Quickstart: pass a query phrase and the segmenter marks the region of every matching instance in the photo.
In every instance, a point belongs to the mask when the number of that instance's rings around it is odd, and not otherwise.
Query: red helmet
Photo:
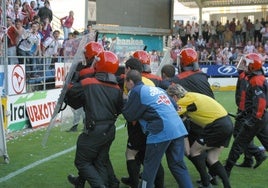
[[[109,51],[103,51],[98,54],[96,59],[97,59],[96,63],[94,65],[96,73],[97,72],[103,72],[115,74],[118,69],[119,65],[119,60],[118,58],[113,52]]]
[[[85,57],[88,59],[90,59],[97,55],[101,52],[104,51],[103,47],[100,43],[92,41],[88,43],[87,43],[85,47]]]
[[[245,57],[247,67],[248,65],[248,70],[251,71],[256,71],[262,69],[263,62],[261,57],[258,54],[254,53],[249,53],[251,54],[247,54]]]
[[[146,64],[150,65],[150,60],[151,62],[150,56],[146,51],[138,50],[140,51],[135,51],[133,55],[133,57],[140,60],[142,64]]]
[[[184,48],[186,49],[182,49],[180,53],[180,64],[183,68],[184,67],[191,65],[196,62],[198,61],[198,55],[196,51],[194,49],[190,48]]]

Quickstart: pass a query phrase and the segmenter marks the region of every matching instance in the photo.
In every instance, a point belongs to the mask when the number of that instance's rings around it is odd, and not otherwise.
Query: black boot
[[[253,158],[245,158],[243,162],[240,164],[236,164],[237,167],[243,167],[248,168],[252,168],[254,160],[253,162]]]
[[[139,176],[140,168],[141,164],[136,160],[127,160],[127,168],[129,176],[127,179],[127,177],[123,177],[121,178],[121,182],[131,187],[132,188],[138,188],[139,184]]]
[[[68,179],[69,182],[75,186],[75,188],[84,188],[85,182],[86,181],[79,176],[75,177],[74,175],[68,175],[67,179]]]
[[[213,172],[213,173],[218,175],[222,180],[224,187],[225,188],[231,188],[231,185],[230,184],[228,175],[226,171],[222,165],[218,160],[217,162],[212,165],[209,167],[211,172]]]
[[[206,169],[206,155],[200,154],[202,155],[200,155],[193,157],[189,157],[189,158],[192,162],[199,173],[201,178],[202,186],[206,187],[210,185],[210,177]]]
[[[267,158],[267,155],[266,157],[265,152],[260,151],[256,156],[255,154],[256,163],[253,168],[255,169],[261,165]]]
[[[78,124],[74,125],[66,132],[77,132],[77,130]]]
[[[115,176],[114,176],[111,181],[109,179],[109,188],[119,188],[120,182]]]

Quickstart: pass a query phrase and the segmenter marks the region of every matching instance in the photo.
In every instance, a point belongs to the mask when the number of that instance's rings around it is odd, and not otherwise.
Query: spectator
[[[197,45],[196,49],[201,51],[203,49],[206,47],[206,42],[202,35],[199,35],[198,40],[197,38],[196,45]]]
[[[12,19],[9,17],[7,17],[7,48],[7,55],[10,56],[16,56],[17,54],[16,50],[17,44],[17,39],[18,35],[17,30],[15,26],[14,24],[13,26]],[[16,58],[8,58],[8,64],[14,64],[18,63],[18,59]]]
[[[20,0],[15,0],[14,3],[14,4],[18,4],[20,8],[22,5],[22,1]]]
[[[251,40],[250,39],[247,43],[247,44],[244,48],[243,52],[244,54],[255,53],[256,51],[256,49],[254,45],[253,45]]]
[[[39,24],[37,23],[32,23],[31,25],[31,29],[26,31],[22,34],[21,38],[18,44],[18,50],[17,52],[18,56],[34,56],[41,55],[40,44],[41,40],[39,34],[38,35],[38,30]],[[26,59],[26,71],[29,71],[27,76],[33,76],[36,69],[36,65],[33,57],[28,59]],[[31,52],[32,49],[35,44],[37,46],[34,52]],[[19,63],[21,64],[25,64],[24,63],[23,59],[19,59]]]
[[[235,29],[236,27],[235,18],[233,18],[229,25],[229,28],[232,33],[233,33],[232,38],[231,44],[235,44],[235,39],[234,41],[235,37],[234,39],[235,35]]]
[[[259,21],[257,18],[254,24],[254,41],[256,42],[258,42],[256,41],[261,42],[261,36],[262,38],[261,32],[260,32],[262,27],[264,27]]]
[[[36,2],[35,0],[31,1],[30,0],[30,5],[31,9],[35,12],[35,15],[38,13],[39,7],[37,7]]]
[[[242,37],[243,41],[242,41],[244,46],[245,44],[246,46],[247,36],[247,17],[245,17],[243,18],[242,27]]]
[[[18,3],[14,3],[14,7],[12,11],[8,12],[8,13],[7,17],[8,15],[12,20],[14,23],[16,19],[24,20],[23,19],[24,17],[21,12],[20,5]]]
[[[47,37],[45,41],[43,42],[42,49],[42,53],[44,57],[47,57],[43,60],[45,60],[45,71],[47,71],[51,65],[52,61],[52,59],[57,60],[57,56],[59,55],[60,44],[59,39],[60,31],[58,30],[56,30],[52,33],[54,34],[50,37]]]
[[[89,34],[93,32],[94,33],[95,33],[93,29],[91,24],[88,24],[86,29],[83,31],[83,35]]]
[[[242,40],[241,35],[242,29],[242,25],[238,19],[235,29],[235,35],[234,33],[235,37],[234,36],[235,39],[234,44],[237,46],[241,46],[242,44],[241,45]]]
[[[187,40],[187,44],[182,48],[191,48],[195,49],[195,45],[194,47],[195,44],[193,44],[193,40],[191,40],[195,38],[192,37],[191,39]]]
[[[215,64],[218,65],[222,65],[223,63],[223,57],[221,49],[219,49],[221,48],[217,49],[216,54]]]
[[[200,54],[199,62],[200,60],[201,62],[199,63],[206,63],[207,62],[209,53],[208,53],[207,49],[203,49]]]
[[[47,0],[44,2],[44,7],[41,7],[38,12],[38,16],[40,17],[40,21],[43,22],[44,22],[45,19],[48,18],[50,23],[51,23],[51,22],[53,18],[53,13],[50,7],[50,2]]]
[[[35,14],[35,13],[30,6],[28,2],[24,2],[22,5],[21,14],[22,12],[23,18],[23,27],[26,29],[28,29],[30,26],[31,21],[32,23],[33,17]]]
[[[209,27],[210,41],[211,39],[213,43],[216,42],[216,34],[217,36],[216,29],[216,25],[215,25],[213,20],[212,19],[210,26]]]
[[[192,27],[190,23],[190,21],[187,21],[186,25],[185,26],[186,39],[187,41],[186,40],[186,44],[188,40],[190,40],[192,38],[191,31]]]
[[[192,35],[194,38],[194,40],[198,40],[197,39],[199,35],[199,25],[197,22],[193,24],[195,25],[192,26]]]
[[[246,24],[247,28],[246,34],[247,40],[249,40],[253,41],[254,39],[254,26],[250,19],[248,19]]]
[[[268,24],[265,24],[265,27],[262,28],[260,32],[261,32],[262,36],[262,43],[266,43],[267,40],[268,42]]]
[[[69,15],[64,17],[60,19],[61,25],[63,29],[64,37],[64,39],[67,39],[68,37],[68,35],[71,31],[74,20],[74,13],[73,11],[69,11]]]
[[[230,43],[226,42],[228,43],[225,43],[225,46],[221,52],[222,53],[223,63],[224,65],[228,65],[230,62],[230,58],[232,55],[233,48],[231,47]]]
[[[224,43],[224,39],[223,32],[225,31],[225,27],[223,26],[221,22],[218,22],[218,26],[217,24],[216,29],[218,35],[219,41],[219,42],[222,46]]]
[[[91,24],[88,24],[87,27],[87,29],[83,31],[85,32],[81,33],[84,35],[88,35],[89,39],[89,41],[95,41],[95,35],[96,33],[94,29],[93,29]]]
[[[266,55],[268,55],[268,40],[267,40],[264,45],[264,50]]]
[[[224,43],[230,43],[228,44],[232,45],[233,33],[234,32],[230,31],[231,30],[227,27],[225,31],[223,33]]]
[[[177,67],[178,66],[177,63],[177,59],[180,52],[180,50],[179,46],[175,46],[175,47],[171,49],[170,54],[173,61],[173,65]]]
[[[208,21],[204,21],[204,23],[202,25],[202,36],[206,43],[207,41],[208,43],[209,35],[209,26],[207,22]]]

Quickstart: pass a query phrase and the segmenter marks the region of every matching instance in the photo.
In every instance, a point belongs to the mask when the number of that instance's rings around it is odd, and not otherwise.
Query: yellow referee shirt
[[[183,98],[179,99],[177,103],[178,105],[178,113],[181,115],[186,115],[191,121],[204,128],[207,125],[218,119],[227,115],[228,114],[224,107],[220,104],[214,99],[205,95],[194,92],[187,92],[185,96]],[[194,105],[196,106],[196,110],[192,112],[186,110],[189,105]]]

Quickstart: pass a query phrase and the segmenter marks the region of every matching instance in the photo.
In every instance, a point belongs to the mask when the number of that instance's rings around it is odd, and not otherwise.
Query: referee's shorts
[[[202,132],[200,136],[197,140],[198,143],[202,145],[205,145],[209,147],[228,147],[229,144],[233,133],[233,124],[230,117],[228,115],[221,118],[217,119],[213,122],[204,127],[204,131]]]

